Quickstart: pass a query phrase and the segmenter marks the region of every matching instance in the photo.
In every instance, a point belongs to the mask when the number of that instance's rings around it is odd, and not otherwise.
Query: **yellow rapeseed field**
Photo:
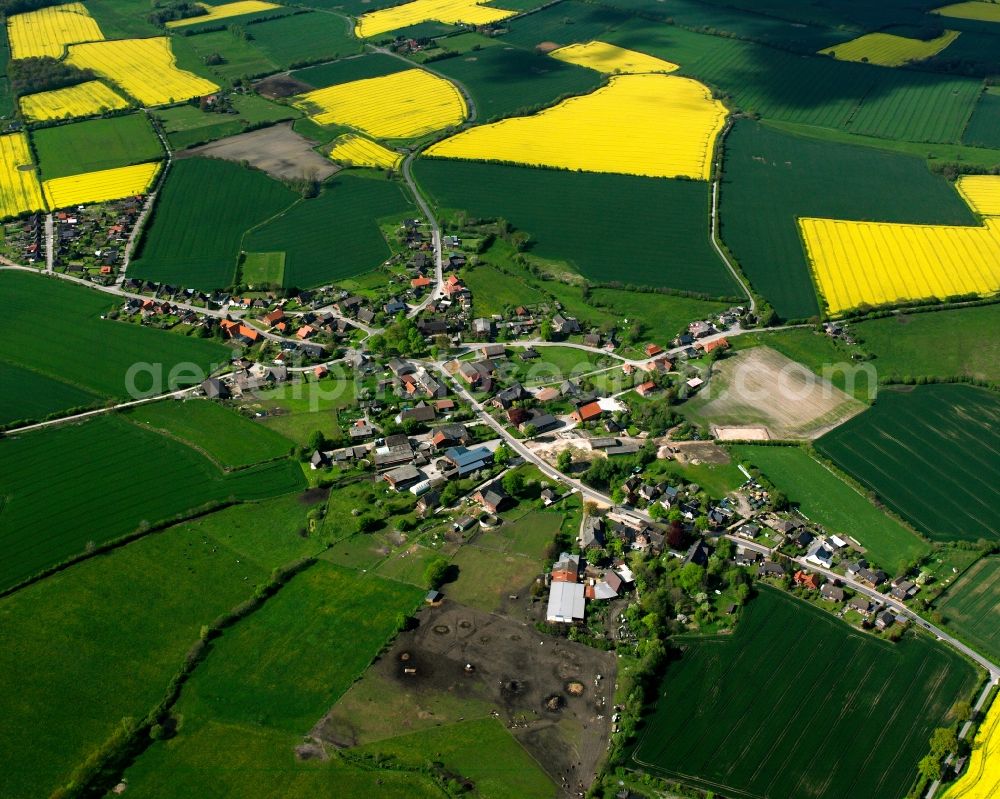
[[[973,210],[977,213],[984,216],[1000,216],[1000,176],[994,175],[971,175],[960,177],[957,182],[957,189]]]
[[[932,13],[955,18],[992,22],[1000,22],[1000,5],[974,0],[968,2],[962,2],[949,5],[936,9]]]
[[[161,163],[155,162],[91,172],[44,181],[43,186],[46,198],[50,209],[64,208],[78,205],[109,201],[145,193],[158,173]]]
[[[838,60],[869,63],[889,67],[901,66],[913,61],[930,58],[944,50],[958,38],[959,32],[947,29],[941,36],[928,40],[914,39],[886,33],[870,33],[853,40],[820,50],[820,54],[832,55]]]
[[[945,298],[952,295],[973,293],[986,294],[1000,290],[1000,218],[987,218],[983,227],[923,225],[802,218],[799,223],[813,271],[831,313],[838,313],[863,305],[878,305],[918,299]]]
[[[709,178],[714,141],[724,125],[726,110],[701,83],[688,78],[659,74],[612,76],[609,84],[588,95],[574,97],[532,116],[508,119],[466,130],[428,148],[429,156],[513,162],[519,164],[658,177],[688,177],[701,180]]]
[[[93,115],[103,111],[126,108],[130,103],[100,81],[92,80],[71,87],[28,95],[19,99],[22,116],[31,121],[52,120]]]
[[[995,699],[992,706],[978,731],[967,770],[951,787],[944,795],[943,799],[994,799],[1000,795],[1000,700]]]
[[[295,103],[309,112],[318,124],[340,124],[358,129],[376,138],[411,138],[463,122],[467,112],[465,100],[455,86],[443,78],[420,69],[410,69],[376,78],[353,81],[313,91],[298,97]]]
[[[0,135],[0,218],[6,218],[33,211],[45,210],[36,168],[21,169],[22,166],[32,167],[31,155],[26,134],[22,133]]]
[[[551,51],[549,55],[563,61],[595,70],[606,74],[623,73],[648,73],[659,72],[666,73],[676,71],[679,65],[646,54],[598,41],[592,41],[584,44],[573,44]]]
[[[237,1],[214,6],[203,3],[199,4],[209,12],[205,15],[168,21],[165,27],[172,28],[195,24],[200,24],[230,17],[255,13],[281,7],[278,4],[256,0],[237,0]]]
[[[359,17],[356,28],[356,35],[361,38],[366,38],[431,20],[449,24],[465,23],[475,25],[483,25],[502,20],[513,15],[517,12],[491,6],[480,5],[474,0],[416,0],[408,3],[366,13]]]
[[[81,2],[42,8],[42,9],[12,16],[8,20],[8,33],[12,59],[47,56],[61,58],[67,44],[104,40],[104,36],[96,22]]]
[[[113,82],[145,106],[153,106],[182,101],[215,92],[219,87],[210,81],[177,68],[167,36],[153,38],[106,41],[72,46],[69,50],[68,62],[77,67],[90,69]]]
[[[402,155],[366,138],[352,134],[344,134],[335,140],[329,156],[332,160],[354,166],[390,169],[396,168],[402,160]]]

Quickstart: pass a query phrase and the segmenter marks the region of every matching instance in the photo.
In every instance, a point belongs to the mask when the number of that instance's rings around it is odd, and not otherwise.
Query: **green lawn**
[[[1000,305],[983,306],[933,312],[908,314],[902,313],[853,325],[852,331],[866,349],[875,355],[873,363],[881,379],[929,376],[944,378],[969,377],[993,382],[1000,381],[1000,341],[994,333],[1000,328]]]
[[[978,650],[995,661],[1000,659],[1000,557],[990,556],[982,559],[963,574],[935,603],[935,607],[945,618],[947,625]]]
[[[474,312],[476,316],[491,316],[521,305],[531,305],[544,300],[545,295],[523,282],[499,270],[489,263],[482,263],[474,267],[465,269],[462,274],[462,279],[473,295]]]
[[[4,627],[6,644],[0,651],[0,669],[5,676],[5,690],[0,691],[0,738],[6,764],[0,775],[0,794],[9,797],[46,796],[67,781],[72,771],[109,736],[123,717],[142,718],[163,696],[169,679],[180,667],[186,652],[197,639],[201,627],[249,597],[256,585],[266,582],[272,569],[321,548],[316,540],[298,535],[309,506],[294,496],[225,510],[141,539],[106,555],[85,561],[0,600],[0,625]],[[38,746],[44,748],[47,757],[37,759]]]
[[[926,637],[911,634],[895,645],[851,628],[833,615],[766,586],[748,606],[733,636],[683,640],[680,659],[669,664],[659,689],[656,709],[649,715],[633,757],[636,764],[657,775],[732,796],[812,796],[818,799],[901,799],[907,793],[934,727],[956,722],[949,714],[956,701],[969,699],[978,682],[978,672],[958,654]],[[817,774],[817,756],[825,763]]]
[[[284,459],[226,475],[198,451],[155,432],[147,431],[116,416],[99,416],[81,424],[60,426],[0,441],[0,494],[5,498],[0,515],[0,537],[6,556],[0,570],[0,587],[9,586],[92,547],[207,504],[230,500],[262,499],[295,491],[305,484],[298,464]]]
[[[322,380],[305,384],[286,384],[270,390],[258,392],[253,400],[244,403],[244,407],[253,412],[262,412],[266,414],[257,422],[301,445],[305,445],[314,431],[319,430],[328,438],[336,439],[343,433],[337,413],[352,406],[355,399],[355,384],[350,380],[327,377]]]
[[[264,222],[289,207],[298,196],[283,184],[258,171],[246,169],[237,164],[211,159],[192,158],[174,162],[154,209],[151,223],[145,230],[134,261],[130,265],[128,274],[133,277],[156,280],[206,290],[228,287],[233,281],[242,241],[247,230]],[[177,230],[185,230],[185,236],[176,235]]]
[[[170,372],[180,363],[193,365],[207,373],[230,360],[230,350],[217,342],[186,337],[146,327],[103,319],[102,315],[118,305],[112,296],[63,281],[23,272],[3,271],[0,275],[0,296],[4,297],[5,314],[0,326],[0,359],[9,365],[38,372],[46,377],[102,397],[130,398],[130,381],[138,392],[162,393],[185,385],[168,385]],[[16,398],[7,401],[27,409],[34,407],[28,386],[23,386]],[[39,308],[45,308],[45,336],[39,336],[37,330]],[[142,362],[154,365],[152,371],[142,370],[129,379],[130,368]],[[100,358],[72,357],[77,352],[100,352]]]
[[[730,307],[731,303],[714,302],[668,294],[648,292],[635,292],[606,288],[595,288],[589,293],[588,302],[592,305],[605,309],[621,318],[628,320],[628,324],[639,322],[644,333],[652,340],[664,346],[675,336],[686,331],[690,322],[709,318]]]
[[[128,412],[129,418],[135,423],[162,431],[202,451],[227,470],[287,456],[294,446],[292,441],[277,433],[244,417],[239,413],[213,401],[195,399],[182,402],[173,400],[140,406]]]
[[[817,440],[816,449],[873,491],[888,506],[927,536],[939,540],[997,540],[1000,536],[995,510],[1000,488],[1000,400],[995,392],[965,385],[929,385],[901,390],[882,390],[875,405]]]
[[[163,158],[162,146],[145,114],[137,113],[103,119],[96,119],[38,129],[32,133],[32,139],[43,180],[136,164]]]
[[[893,574],[899,573],[903,567],[929,551],[929,546],[911,531],[879,510],[865,497],[799,447],[739,446],[733,448],[734,456],[755,466],[796,504],[808,519],[822,525],[831,533],[847,534],[857,539],[866,549],[868,558]]]
[[[278,252],[259,252],[247,253],[240,268],[243,281],[252,287],[259,286],[279,286],[283,284],[285,254],[282,250]]]

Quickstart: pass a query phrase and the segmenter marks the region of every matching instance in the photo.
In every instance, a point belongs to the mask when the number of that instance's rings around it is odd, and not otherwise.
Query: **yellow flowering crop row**
[[[714,141],[724,125],[726,110],[701,83],[688,78],[659,74],[613,76],[609,84],[588,95],[574,97],[532,116],[512,118],[466,130],[428,148],[427,155],[440,157],[500,161],[594,172],[606,172],[657,177],[688,177],[701,180],[709,178]]]
[[[1000,795],[1000,700],[995,699],[986,717],[978,731],[967,771],[958,779],[944,795],[943,799],[994,799]]]
[[[960,2],[936,9],[932,13],[948,17],[991,22],[1000,22],[1000,5],[974,0],[967,2]]]
[[[104,36],[96,22],[81,2],[43,8],[38,10],[11,16],[8,20],[8,33],[12,59],[48,56],[61,58],[67,44],[103,40]]]
[[[929,58],[941,52],[958,38],[959,32],[947,29],[941,36],[928,40],[914,39],[886,33],[870,33],[850,41],[820,50],[820,54],[832,55],[838,60],[869,63],[889,67],[901,66],[913,61]]]
[[[45,207],[40,188],[37,171],[32,164],[27,135],[22,133],[0,135],[0,218],[13,217],[27,212],[43,210]]]
[[[395,169],[402,160],[402,155],[364,137],[352,134],[344,134],[336,139],[329,153],[329,157],[333,160],[342,163],[355,166],[388,169]]]
[[[980,215],[989,216],[1000,216],[1000,176],[992,175],[971,175],[960,177],[957,182],[957,189],[973,210]]]
[[[983,227],[923,225],[802,218],[799,223],[811,264],[820,289],[832,313],[838,313],[863,305],[878,305],[918,299],[943,298],[954,295],[973,293],[986,294],[1000,290],[1000,218],[988,218]]]
[[[199,4],[209,12],[205,15],[200,15],[166,22],[166,27],[171,28],[182,27],[188,25],[204,23],[236,16],[260,12],[280,7],[278,4],[256,0],[237,0],[237,1],[214,6],[203,3]]]
[[[51,209],[64,208],[85,204],[109,201],[145,193],[158,173],[160,166],[159,162],[153,162],[86,173],[43,181],[43,186],[46,199]]]
[[[595,70],[606,74],[623,73],[646,73],[661,72],[666,73],[676,71],[679,65],[646,54],[598,41],[592,41],[584,44],[573,44],[551,51],[549,55],[563,61]]]
[[[358,80],[313,91],[298,97],[296,104],[308,111],[319,125],[340,124],[361,130],[376,138],[411,138],[463,122],[467,112],[465,101],[458,89],[445,79],[420,69],[409,69],[404,71],[375,78]]]
[[[166,37],[105,41],[71,46],[67,61],[74,66],[91,70],[115,83],[145,106],[153,106],[182,101],[215,92],[219,87],[210,81],[178,68]]]
[[[451,24],[465,23],[475,25],[486,25],[514,15],[515,11],[480,5],[474,0],[416,0],[405,4],[366,13],[359,17],[356,28],[356,35],[361,38],[366,38],[431,20]]]
[[[31,121],[51,120],[94,115],[106,110],[125,109],[130,103],[100,81],[94,80],[66,88],[43,92],[22,97],[20,101],[21,112],[25,118]]]

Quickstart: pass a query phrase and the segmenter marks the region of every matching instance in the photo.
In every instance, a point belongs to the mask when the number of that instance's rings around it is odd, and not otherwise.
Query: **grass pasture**
[[[892,574],[898,574],[903,567],[928,551],[928,545],[911,531],[876,508],[866,497],[814,459],[800,447],[738,446],[733,448],[733,455],[738,459],[747,461],[758,469],[787,495],[811,521],[821,524],[830,532],[851,535],[865,547],[867,557]]]
[[[249,234],[242,247],[249,252],[273,253],[284,252],[283,285],[304,288],[364,273],[378,266],[392,254],[377,223],[380,218],[397,215],[402,219],[413,207],[397,183],[378,178],[338,175],[325,183],[320,197],[302,201]]]
[[[147,117],[142,114],[131,114],[42,128],[33,132],[32,137],[42,177],[45,180],[141,163],[163,158],[162,147]]]
[[[532,110],[551,105],[564,96],[588,94],[601,84],[601,75],[595,71],[564,62],[543,54],[517,47],[494,46],[435,62],[430,65],[434,70],[454,80],[468,90],[476,107],[478,124],[516,115],[524,115]]]
[[[251,465],[289,455],[294,446],[292,441],[220,404],[209,400],[195,399],[181,402],[172,400],[140,406],[127,412],[129,419],[137,424],[150,427],[178,439],[199,450],[227,470]]]
[[[935,607],[945,618],[947,625],[978,650],[995,661],[1000,659],[1000,556],[983,557],[960,577],[935,603]]]
[[[258,423],[301,445],[306,445],[312,433],[318,430],[331,439],[339,438],[342,432],[338,417],[340,411],[353,405],[355,398],[355,383],[351,380],[328,377],[319,381],[308,383],[288,383],[269,390],[257,392],[253,401],[243,403],[248,411],[265,413]]]
[[[607,174],[581,173],[445,160],[419,160],[414,168],[416,178],[442,208],[462,209],[479,218],[503,217],[518,229],[530,235],[529,251],[543,258],[566,260],[591,281],[666,287],[717,296],[738,296],[738,287],[710,246],[708,234],[708,185],[702,182],[651,179]]]
[[[780,316],[787,319],[807,318],[816,314],[818,307],[809,267],[796,220],[800,217],[811,217],[913,223],[965,225],[978,224],[963,200],[944,178],[931,174],[921,159],[793,136],[751,121],[737,123],[726,139],[726,157],[720,204],[721,235],[758,291],[766,296]]]
[[[930,538],[942,540],[1000,539],[995,510],[1000,489],[1000,400],[994,392],[966,385],[928,385],[896,390],[881,390],[876,405],[816,441],[816,448],[876,493],[885,504]]]
[[[290,189],[260,172],[245,169],[238,165],[219,160],[191,158],[174,163],[154,208],[152,219],[141,240],[135,260],[130,264],[129,275],[206,290],[228,287],[232,283],[244,234],[250,228],[264,222],[290,206],[297,197]],[[179,230],[185,231],[185,235],[177,236]]]
[[[0,587],[7,587],[95,546],[210,503],[228,500],[262,499],[292,492],[305,484],[299,465],[287,459],[225,475],[206,457],[194,449],[162,435],[142,429],[114,416],[99,416],[81,424],[62,426],[3,440],[0,450],[0,491],[5,500],[0,513],[0,536],[6,556],[0,571]]]
[[[277,252],[259,252],[247,253],[241,267],[241,272],[244,282],[251,286],[276,285],[283,285],[285,255],[283,251]]]
[[[709,790],[742,797],[812,796],[816,799],[901,799],[909,789],[933,728],[950,722],[949,711],[956,702],[967,698],[977,683],[977,673],[960,656],[926,638],[910,636],[894,645],[852,629],[828,613],[766,587],[749,605],[733,636],[687,641],[680,659],[667,667],[656,708],[649,717],[632,759],[652,773]],[[816,769],[819,752],[823,754],[824,768]],[[835,741],[851,741],[850,746],[835,746]]]
[[[127,375],[135,363],[161,364],[164,383],[173,367],[182,363],[193,364],[208,373],[218,364],[229,363],[230,349],[216,342],[189,338],[163,331],[99,318],[117,305],[113,297],[62,281],[22,272],[0,271],[0,295],[4,296],[6,313],[0,328],[0,360],[9,365],[31,370],[57,381],[103,397],[122,399],[129,398]],[[157,387],[146,377],[138,375],[134,386],[141,392],[161,393],[169,388]],[[34,400],[23,385],[19,395],[9,400],[27,409]],[[39,308],[45,308],[45,336],[36,334]],[[74,358],[72,352],[100,352],[100,358]]]
[[[266,581],[272,569],[322,548],[316,541],[298,535],[309,506],[295,496],[230,508],[143,538],[102,557],[91,558],[0,600],[0,621],[9,640],[0,653],[0,669],[17,691],[0,691],[0,739],[4,740],[5,767],[0,775],[0,793],[7,797],[45,796],[67,782],[73,769],[110,736],[123,717],[140,718],[162,698],[169,680],[200,633],[200,627],[250,597],[255,586]],[[53,696],[73,697],[71,706],[50,701]],[[36,756],[39,745],[47,755],[41,762]]]

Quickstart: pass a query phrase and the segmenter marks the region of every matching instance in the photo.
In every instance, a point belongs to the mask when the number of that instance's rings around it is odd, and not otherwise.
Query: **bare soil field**
[[[749,426],[739,427],[714,425],[712,431],[715,438],[722,441],[763,441],[770,440],[770,436],[767,428],[759,426]]]
[[[254,84],[254,89],[263,96],[270,99],[282,98],[304,93],[312,90],[312,87],[286,74],[281,74],[268,77]]]
[[[236,135],[187,150],[177,155],[178,159],[198,156],[214,158],[241,163],[246,162],[276,178],[286,180],[305,178],[324,180],[338,171],[338,167],[331,161],[314,151],[307,140],[293,130],[289,122],[270,127]]]
[[[867,406],[816,375],[800,364],[767,347],[757,347],[736,354],[717,363],[705,388],[680,408],[691,419],[709,427],[764,428],[771,439],[814,439],[864,410]]]
[[[670,452],[679,463],[695,465],[702,464],[728,464],[732,461],[728,451],[712,442],[698,441],[670,441],[665,444]]]
[[[312,736],[328,744],[345,748],[472,717],[490,715],[498,716],[564,792],[573,794],[588,787],[607,748],[616,663],[613,656],[576,643],[539,634],[531,626],[446,601],[440,606],[422,610],[417,629],[400,634],[395,644],[313,729]],[[370,701],[377,696],[379,713],[373,713]]]

